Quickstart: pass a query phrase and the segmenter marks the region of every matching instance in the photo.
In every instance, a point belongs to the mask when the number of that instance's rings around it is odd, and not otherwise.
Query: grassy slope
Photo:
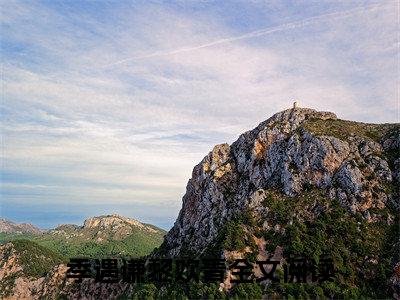
[[[59,254],[32,241],[26,240],[16,240],[11,242],[19,256],[19,263],[23,268],[23,272],[26,276],[39,277],[43,276],[54,266],[63,262],[65,262],[65,258]]]
[[[130,235],[120,240],[113,240],[110,236],[109,240],[105,240],[100,243],[86,236],[69,238],[68,239],[64,236],[60,236],[47,233],[40,235],[28,235],[8,234],[0,233],[0,243],[16,240],[27,239],[69,258],[83,256],[97,258],[115,256],[122,256],[137,257],[144,256],[150,253],[154,248],[159,246],[162,242],[165,232],[160,230],[159,232],[155,233],[137,230]]]
[[[400,129],[400,124],[369,124],[351,121],[336,119],[338,120],[330,120],[312,119],[307,121],[301,126],[306,130],[318,136],[333,136],[343,140],[348,140],[349,137],[353,136],[357,136],[373,140],[377,142],[383,137],[391,131]]]
[[[22,277],[33,278],[35,279],[43,276],[53,268],[54,266],[65,262],[65,258],[59,254],[36,243],[25,239],[21,239],[19,240],[15,240],[11,242],[16,253],[17,260],[16,263],[23,268],[22,269],[4,278],[0,281],[0,296],[10,295],[15,284],[15,279],[22,276]],[[4,263],[12,253],[11,251],[4,253],[4,257],[0,258]]]

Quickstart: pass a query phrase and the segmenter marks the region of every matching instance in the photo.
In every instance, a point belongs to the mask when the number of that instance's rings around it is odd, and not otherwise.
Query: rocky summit
[[[364,297],[400,297],[399,248],[400,124],[368,124],[338,119],[334,113],[304,108],[294,108],[277,113],[251,130],[242,134],[233,144],[219,144],[193,169],[192,176],[188,183],[179,215],[160,248],[153,252],[152,256],[181,257],[221,257],[231,262],[235,259],[263,260],[268,259],[280,260],[280,271],[291,257],[304,257],[316,263],[324,257],[331,257],[336,274],[330,286],[316,284],[303,286],[283,283],[262,283],[263,288],[253,295],[274,295],[278,297]],[[221,288],[231,294],[242,288],[230,282],[229,272]],[[262,274],[261,268],[255,266],[255,274]]]
[[[115,241],[120,241],[132,236],[133,235],[147,235],[151,236],[153,235],[158,237],[158,239],[162,239],[164,231],[156,227],[146,224],[144,224],[134,219],[129,218],[114,214],[115,215],[108,215],[89,218],[85,220],[83,226],[79,226],[71,224],[64,224],[57,227],[53,230],[49,231],[49,234],[53,236],[63,237],[69,239],[85,241],[95,241],[101,244],[110,240]]]
[[[154,227],[144,224],[134,219],[124,217],[119,215],[113,214],[114,215],[101,216],[97,217],[93,217],[86,220],[84,222],[83,228],[86,229],[101,228],[105,229],[106,228],[113,228],[117,232],[119,228],[127,226],[135,227],[138,229],[145,230],[154,233],[158,231],[154,229]]]
[[[376,210],[384,209],[390,202],[394,207],[399,208],[398,190],[390,188],[399,185],[400,178],[399,169],[400,124],[366,124],[341,120],[333,113],[304,108],[296,108],[279,112],[260,124],[254,129],[243,134],[231,145],[225,144],[217,145],[193,170],[192,177],[188,182],[182,208],[173,227],[167,235],[163,246],[164,254],[175,257],[189,250],[199,254],[205,250],[211,241],[216,238],[223,225],[234,216],[247,209],[259,208],[268,191],[276,191],[292,198],[312,188],[321,189],[329,199],[338,199],[341,206],[351,213],[359,212],[368,222],[372,222],[378,218]],[[394,216],[390,215],[387,222],[393,222]]]

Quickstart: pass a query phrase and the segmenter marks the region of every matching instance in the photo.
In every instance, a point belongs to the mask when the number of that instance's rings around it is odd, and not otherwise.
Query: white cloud
[[[3,188],[9,191],[38,188],[46,198],[46,186],[55,194],[64,194],[78,202],[139,202],[158,203],[167,200],[179,203],[192,168],[216,143],[233,142],[240,133],[250,129],[276,112],[290,106],[292,99],[298,99],[303,106],[334,111],[342,118],[373,122],[394,122],[399,120],[393,108],[399,102],[396,87],[396,16],[392,8],[399,5],[391,1],[378,6],[368,5],[341,13],[329,14],[268,29],[243,33],[205,15],[191,16],[154,6],[109,12],[116,22],[103,22],[88,14],[63,16],[50,8],[17,1],[4,14],[8,40],[26,45],[20,56],[7,53],[4,69],[3,109],[7,117],[2,124],[4,171],[38,178],[35,183],[25,182],[22,177],[14,182],[10,179]]]

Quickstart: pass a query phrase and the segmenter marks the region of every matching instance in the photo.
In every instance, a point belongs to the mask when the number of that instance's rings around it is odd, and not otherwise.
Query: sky
[[[399,4],[398,0],[360,1],[313,1],[207,1],[203,0],[157,1],[65,1],[22,1],[2,0],[1,5],[1,57],[2,67],[1,106],[1,195],[0,216],[18,222],[29,222],[44,228],[51,228],[63,223],[81,224],[87,217],[115,213],[168,229],[172,226],[182,205],[182,198],[193,168],[216,144],[231,143],[242,133],[255,127],[275,113],[291,107],[294,98],[304,107],[335,112],[339,118],[374,123],[399,122]]]

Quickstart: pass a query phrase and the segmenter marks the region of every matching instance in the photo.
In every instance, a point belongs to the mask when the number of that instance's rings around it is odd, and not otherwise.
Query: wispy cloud
[[[11,218],[26,205],[43,207],[43,219],[50,204],[54,205],[54,211],[65,211],[65,203],[71,203],[71,215],[91,215],[89,208],[100,203],[105,210],[125,211],[128,204],[141,213],[130,215],[138,218],[145,215],[139,207],[155,207],[168,212],[160,224],[172,224],[174,217],[169,205],[177,215],[191,170],[215,144],[234,141],[240,133],[253,127],[277,111],[287,108],[293,98],[300,99],[301,105],[335,112],[343,118],[369,122],[398,122],[398,106],[396,58],[398,50],[397,25],[397,2],[328,2],[299,5],[294,11],[288,3],[283,2],[275,7],[235,3],[235,10],[218,9],[222,3],[213,2],[178,5],[173,3],[121,2],[111,6],[105,2],[33,2],[17,1],[3,4],[3,100],[1,104],[3,147],[2,151],[3,175],[2,197],[5,203],[2,214]]]
[[[269,34],[286,30],[293,29],[309,25],[314,25],[327,20],[334,20],[349,17],[351,17],[360,12],[373,11],[383,7],[383,5],[372,5],[370,6],[355,8],[350,10],[324,14],[308,18],[300,21],[290,22],[277,26],[253,31],[245,34],[221,39],[196,46],[186,47],[181,48],[169,51],[164,51],[151,53],[151,54],[136,56],[118,61],[104,66],[106,68],[125,63],[130,61],[163,56],[173,55],[181,53],[193,51],[214,46],[257,37]]]

